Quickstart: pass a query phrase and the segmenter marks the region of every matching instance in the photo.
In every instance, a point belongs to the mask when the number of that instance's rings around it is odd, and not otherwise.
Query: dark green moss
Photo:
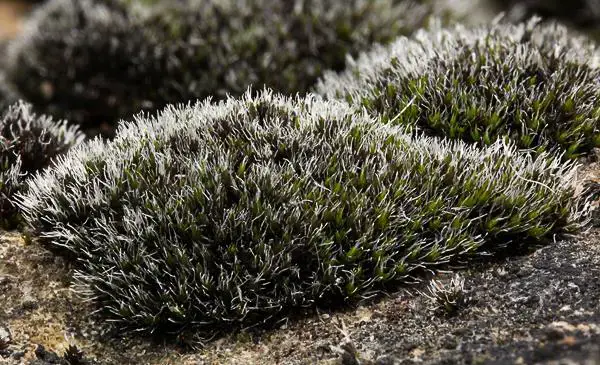
[[[319,305],[334,307],[367,297],[376,292],[414,279],[421,270],[464,261],[481,253],[508,252],[526,244],[544,242],[559,234],[577,229],[582,214],[570,187],[575,166],[544,155],[534,159],[500,143],[481,149],[466,144],[404,134],[401,128],[384,125],[342,103],[321,101],[314,98],[292,100],[265,92],[216,104],[206,102],[187,107],[170,107],[155,117],[123,124],[112,142],[93,141],[73,150],[53,168],[29,180],[29,190],[18,198],[26,220],[48,246],[80,263],[76,279],[87,286],[103,312],[123,329],[139,331],[197,331],[202,336],[211,336],[220,331],[271,322],[296,308]]]
[[[344,98],[380,117],[383,122],[403,125],[422,130],[426,133],[488,145],[499,139],[511,140],[520,148],[533,150],[537,153],[550,150],[564,152],[566,158],[577,157],[600,145],[600,72],[597,67],[598,53],[594,44],[584,39],[571,36],[563,27],[555,25],[541,25],[533,21],[527,24],[513,25],[500,25],[471,29],[434,30],[422,33],[415,39],[400,39],[386,48],[380,48],[363,55],[355,65],[341,75],[329,74],[319,86],[321,93],[331,98]]]
[[[23,192],[25,179],[32,173],[48,166],[53,158],[65,152],[68,148],[81,142],[83,138],[82,133],[78,131],[77,127],[67,126],[66,122],[55,122],[50,118],[33,114],[30,105],[20,102],[9,107],[0,117],[0,225],[4,228],[14,228],[20,219],[18,210],[13,201],[14,194]]]
[[[153,110],[168,104],[209,97],[222,98],[227,94],[240,95],[251,85],[260,88],[263,84],[288,94],[305,93],[326,69],[343,70],[346,53],[354,54],[375,42],[387,42],[400,34],[410,33],[424,22],[428,7],[405,0],[354,0],[342,2],[335,0],[313,0],[300,2],[279,0],[208,1],[204,0],[164,1],[153,7],[130,7],[118,0],[53,0],[37,11],[32,17],[24,34],[11,44],[8,68],[9,81],[23,98],[33,103],[36,110],[96,128],[101,123],[114,124],[119,118],[128,117],[141,110]]]

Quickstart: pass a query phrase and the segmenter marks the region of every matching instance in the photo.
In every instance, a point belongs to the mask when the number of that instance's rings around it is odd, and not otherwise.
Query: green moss
[[[78,131],[77,127],[67,126],[66,122],[55,122],[50,118],[33,114],[30,105],[20,102],[9,107],[0,117],[0,225],[4,228],[14,228],[20,220],[19,211],[13,201],[14,195],[24,191],[26,178],[32,173],[50,164],[52,159],[65,152],[68,148],[81,142],[83,138],[82,133]]]
[[[480,28],[466,29],[460,26],[453,29],[439,29],[421,33],[413,39],[401,38],[387,47],[378,47],[369,53],[364,54],[346,71],[340,74],[329,73],[319,85],[319,92],[331,98],[341,98],[366,109],[386,123],[398,124],[421,130],[425,133],[489,145],[500,139],[509,140],[521,147],[538,153],[551,150],[564,152],[566,158],[575,158],[600,145],[600,104],[599,100],[600,76],[596,63],[599,55],[594,44],[585,39],[572,36],[560,25],[540,25],[534,20],[527,24],[513,25],[496,24]]]
[[[116,0],[52,0],[33,15],[24,33],[9,46],[8,74],[10,82],[23,98],[33,103],[36,110],[86,125],[96,126],[101,123],[115,123],[120,118],[126,118],[141,110],[153,110],[169,104],[209,97],[224,98],[227,94],[241,95],[250,84],[258,88],[265,85],[288,94],[305,93],[326,69],[343,70],[346,53],[354,54],[375,42],[388,42],[400,34],[406,34],[423,25],[429,7],[404,0],[354,0],[343,2],[335,0],[314,0],[298,2],[285,0],[163,1],[152,7],[129,7]]]
[[[333,307],[358,300],[378,290],[409,281],[422,270],[472,258],[482,253],[507,252],[526,244],[544,242],[559,234],[577,229],[582,213],[570,187],[575,165],[543,155],[535,159],[499,142],[483,149],[466,144],[404,134],[401,128],[382,124],[340,102],[324,102],[314,97],[291,99],[263,92],[215,104],[204,102],[191,106],[170,107],[152,118],[140,117],[121,126],[113,142],[104,143],[96,140],[70,151],[56,166],[29,180],[27,193],[18,197],[26,219],[48,246],[80,262],[76,279],[91,289],[90,293],[107,316],[124,329],[139,331],[196,331],[201,336],[210,336],[219,331],[270,322],[299,307],[320,305]]]

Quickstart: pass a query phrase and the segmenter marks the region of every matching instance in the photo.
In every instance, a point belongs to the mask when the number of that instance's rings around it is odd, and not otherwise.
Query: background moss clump
[[[596,39],[600,39],[600,2],[597,0],[570,0],[568,1],[560,0],[494,0],[492,5],[495,5],[495,11],[507,11],[507,18],[513,21],[521,21],[534,15],[541,16],[545,19],[553,19],[558,20],[589,34]]]
[[[57,122],[48,117],[35,115],[31,110],[31,106],[22,102],[18,102],[9,107],[0,115],[0,227],[7,229],[14,228],[19,221],[19,212],[13,201],[15,195],[24,191],[26,178],[32,173],[49,165],[53,158],[65,152],[71,147],[82,142],[84,136],[76,126],[68,126],[65,121]]]
[[[17,101],[16,99],[16,95],[5,85],[3,77],[2,77],[0,73],[0,113],[4,113],[8,107],[12,104]]]
[[[600,74],[598,67],[599,54],[595,44],[584,38],[572,36],[562,25],[541,25],[534,19],[529,22],[517,25],[497,24],[475,28],[434,29],[420,32],[412,39],[402,37],[387,47],[378,46],[370,52],[363,54],[341,74],[328,73],[318,87],[319,92],[332,99],[341,98],[366,109],[386,123],[400,124],[421,130],[425,133],[489,145],[500,139],[511,140],[521,148],[533,150],[538,153],[550,150],[560,150],[568,158],[577,157],[600,145],[600,101]]]
[[[401,128],[380,123],[340,102],[323,101],[314,97],[290,99],[266,91],[214,104],[208,101],[189,106],[169,107],[151,119],[141,116],[121,126],[112,142],[91,141],[72,150],[53,167],[29,179],[27,192],[17,199],[27,221],[46,245],[80,263],[76,278],[110,318],[124,329],[143,331],[194,330],[209,336],[223,329],[271,322],[294,308],[317,305],[336,306],[365,297],[387,286],[413,280],[420,270],[463,260],[485,252],[509,251],[577,228],[582,214],[570,186],[575,165],[544,155],[535,159],[499,142],[483,149],[460,142],[405,135]]]
[[[207,0],[159,1],[153,6],[143,6],[136,2],[113,0],[51,0],[32,15],[24,33],[10,45],[6,72],[8,81],[20,96],[34,105],[36,110],[88,126],[96,126],[101,123],[114,123],[120,118],[126,118],[141,110],[152,110],[173,103],[208,97],[224,98],[226,94],[242,95],[250,84],[259,88],[265,85],[288,94],[305,93],[326,69],[343,70],[347,53],[354,54],[375,42],[386,43],[401,34],[410,33],[425,22],[429,7],[409,0],[353,0],[341,2],[334,0]]]

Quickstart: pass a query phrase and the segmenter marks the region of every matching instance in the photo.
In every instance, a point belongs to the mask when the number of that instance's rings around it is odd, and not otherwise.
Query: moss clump
[[[19,213],[13,202],[14,195],[23,192],[25,187],[25,179],[32,173],[48,165],[52,159],[83,140],[83,134],[74,126],[67,126],[66,122],[55,122],[50,117],[38,116],[32,113],[30,105],[20,102],[9,107],[0,117],[0,225],[4,228],[13,228],[19,221]]]
[[[293,308],[316,305],[333,306],[362,298],[385,286],[412,280],[420,270],[466,259],[479,253],[509,250],[533,242],[542,242],[554,235],[577,228],[580,214],[570,186],[575,165],[544,156],[534,159],[500,143],[484,149],[428,137],[410,137],[399,127],[384,125],[342,103],[321,101],[312,97],[294,100],[262,92],[257,96],[169,108],[149,119],[142,116],[121,126],[112,142],[93,141],[72,150],[53,167],[29,180],[27,193],[18,197],[25,218],[42,240],[62,254],[73,256],[81,265],[76,276],[109,317],[125,328],[140,331],[195,329],[204,335],[230,328],[268,322]]]
[[[141,110],[152,110],[169,104],[213,96],[223,98],[227,94],[242,95],[250,84],[259,88],[264,84],[287,94],[305,93],[326,69],[343,69],[347,53],[354,54],[376,42],[387,42],[402,34],[410,33],[424,22],[428,8],[408,0],[317,0],[299,1],[277,0],[214,0],[161,1],[152,7],[128,6],[122,0],[52,0],[33,15],[24,33],[9,46],[8,68],[9,80],[22,97],[35,105],[36,110],[83,124],[113,123]]]
[[[600,18],[600,3],[596,0],[573,0],[569,1],[555,0],[529,0],[525,1],[521,0],[495,0],[496,10],[503,11],[507,11],[507,17],[512,21],[521,21],[535,15],[540,16],[546,19],[556,19],[566,23],[590,34],[597,40],[600,35],[600,28],[599,24]]]
[[[343,98],[381,118],[383,122],[398,124],[420,129],[427,133],[488,145],[499,139],[513,140],[520,148],[534,150],[538,153],[549,150],[562,150],[567,158],[577,157],[600,145],[600,73],[597,67],[599,54],[594,44],[585,39],[570,36],[564,27],[557,25],[539,25],[535,19],[526,24],[512,25],[496,24],[480,28],[468,29],[458,26],[450,30],[438,29],[420,32],[414,39],[401,38],[387,47],[377,47],[369,53],[363,54],[342,74],[329,73],[319,85],[319,92],[331,98]]]

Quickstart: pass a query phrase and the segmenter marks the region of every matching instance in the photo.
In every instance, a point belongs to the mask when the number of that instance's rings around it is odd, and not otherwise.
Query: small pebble
[[[12,343],[12,336],[8,328],[1,326],[0,327],[0,349],[7,346]]]
[[[35,352],[37,359],[53,364],[59,364],[61,361],[60,357],[55,353],[47,350],[45,348],[43,345],[38,344],[35,350]]]
[[[36,299],[30,296],[24,297],[20,304],[21,308],[26,311],[34,310],[38,307],[38,303]]]

